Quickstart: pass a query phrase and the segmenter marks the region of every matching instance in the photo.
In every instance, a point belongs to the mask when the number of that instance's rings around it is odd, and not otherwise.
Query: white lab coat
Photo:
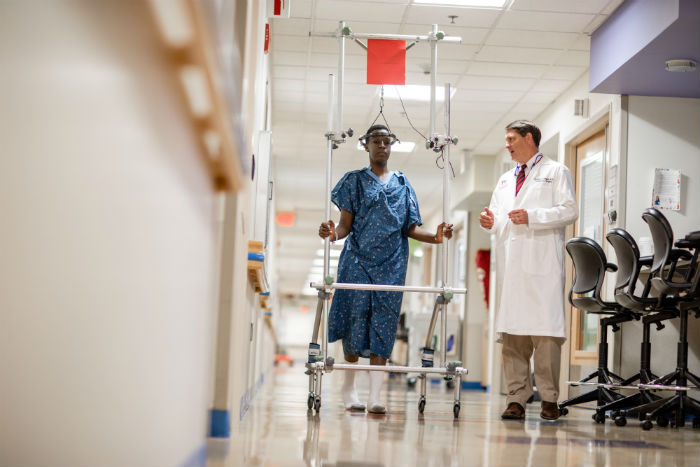
[[[515,193],[516,177],[512,169],[501,176],[493,192],[489,208],[494,214],[494,226],[490,229],[483,229],[496,235],[496,261],[498,304],[496,319],[496,330],[497,341],[501,341],[503,333],[522,335],[566,337],[564,304],[565,290],[564,254],[565,227],[578,219],[578,208],[571,174],[567,167],[544,156],[530,171],[516,198]],[[509,218],[507,213],[515,209],[527,209],[529,225],[514,225]]]

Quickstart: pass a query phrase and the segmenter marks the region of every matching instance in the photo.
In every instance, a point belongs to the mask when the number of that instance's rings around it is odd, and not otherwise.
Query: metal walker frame
[[[419,413],[423,413],[426,402],[426,374],[442,374],[447,381],[455,380],[453,414],[456,419],[459,415],[460,407],[461,378],[469,372],[459,361],[446,362],[447,306],[455,294],[466,294],[466,289],[449,287],[446,283],[448,275],[448,241],[446,237],[440,246],[442,251],[442,267],[438,274],[440,287],[383,285],[373,284],[338,283],[329,272],[330,248],[330,237],[324,240],[324,283],[310,283],[311,287],[318,289],[318,299],[312,339],[309,345],[306,373],[309,377],[309,393],[307,403],[309,410],[320,412],[323,374],[335,370],[358,371],[379,371],[399,373],[419,373],[420,382]],[[437,293],[425,344],[421,351],[421,367],[335,364],[333,357],[327,355],[328,348],[327,335],[329,304],[333,289],[372,290],[379,291]],[[333,33],[309,33],[314,36],[338,38],[339,45],[337,108],[334,122],[334,99],[335,77],[330,73],[328,84],[329,108],[328,117],[326,177],[325,220],[330,219],[332,153],[347,137],[353,135],[352,129],[343,130],[343,88],[345,41],[350,39],[367,48],[359,39],[383,39],[413,41],[406,46],[407,50],[420,41],[430,41],[431,50],[430,134],[425,147],[444,154],[443,177],[443,221],[448,223],[450,198],[450,144],[457,144],[457,138],[450,136],[450,83],[445,84],[445,135],[435,133],[437,65],[437,46],[439,41],[461,43],[461,37],[447,37],[432,24],[432,32],[425,36],[377,34],[354,34],[344,21],[340,21],[338,30]],[[434,353],[432,338],[438,315],[441,311],[441,367],[434,367]],[[324,337],[319,345],[319,331],[324,328]]]

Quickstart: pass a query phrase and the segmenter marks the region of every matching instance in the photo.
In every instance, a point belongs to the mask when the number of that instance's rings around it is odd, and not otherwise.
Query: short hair
[[[372,133],[379,130],[383,130],[387,132],[387,134],[391,134],[391,131],[385,125],[379,124],[375,124],[370,127],[367,130],[365,134],[368,137],[372,136]]]
[[[507,125],[505,129],[508,130],[513,130],[517,132],[520,136],[525,137],[527,133],[531,133],[536,147],[538,147],[541,139],[541,131],[533,122],[525,120],[516,120]]]
[[[387,135],[393,139],[392,144],[398,140],[398,139],[391,131],[387,126],[380,124],[374,124],[367,129],[366,133],[359,138],[360,142],[365,145],[366,145],[370,137],[375,135],[372,134],[373,132],[382,130],[386,131]]]

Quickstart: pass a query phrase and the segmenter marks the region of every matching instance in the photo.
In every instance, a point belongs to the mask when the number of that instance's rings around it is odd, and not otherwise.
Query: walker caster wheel
[[[593,420],[597,423],[602,424],[605,422],[605,414],[596,412],[593,416]]]
[[[615,425],[620,427],[625,426],[627,422],[626,417],[617,415],[619,416],[614,418]]]
[[[644,420],[641,424],[642,429],[645,431],[651,430],[652,426],[653,426],[651,421],[649,420]]]
[[[307,400],[307,405],[309,410],[313,409],[314,405],[314,395],[311,393],[310,393]]]
[[[320,410],[321,404],[321,400],[320,396],[317,396],[314,401],[314,407],[316,412],[319,412]]]
[[[667,427],[669,424],[669,419],[666,417],[661,415],[657,417],[656,422],[657,426],[662,427]]]
[[[420,414],[423,414],[426,402],[425,398],[422,395],[419,401],[418,408]]]
[[[564,416],[568,415],[569,411],[568,408],[564,407],[559,409],[560,411],[560,416]]]
[[[453,406],[453,414],[455,419],[459,418],[460,408],[460,404],[459,402],[455,402]]]

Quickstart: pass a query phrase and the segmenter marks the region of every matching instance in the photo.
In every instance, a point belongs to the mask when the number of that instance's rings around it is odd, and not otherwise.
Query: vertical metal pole
[[[346,37],[343,32],[345,25],[345,21],[339,21],[339,49],[338,72],[338,102],[337,107],[336,130],[341,134],[343,127],[343,106],[344,84],[344,67],[345,45],[345,41]]]
[[[450,143],[444,145],[443,154],[444,158],[443,163],[443,222],[449,223],[450,205],[450,176],[451,172],[450,161]],[[448,238],[443,238],[442,249],[442,283],[443,287],[447,285],[448,281],[449,242]],[[446,365],[447,340],[447,315],[448,301],[442,307],[442,364]],[[444,102],[445,114],[445,124],[446,136],[450,137],[450,96],[451,88],[449,83],[445,83],[445,98]]]
[[[333,74],[329,74],[328,85],[328,100],[329,104],[328,113],[328,126],[327,149],[326,172],[325,183],[326,181],[325,202],[325,213],[324,222],[329,221],[331,214],[330,207],[331,197],[332,156],[334,141],[331,135],[333,132],[333,103],[335,78]],[[324,299],[323,306],[323,317],[321,321],[324,330],[322,344],[321,353],[325,359],[327,355],[327,333],[326,331],[329,299]],[[330,255],[330,237],[327,237],[324,242],[324,255],[323,278],[324,282],[330,271],[329,265]]]
[[[432,34],[430,43],[431,45],[431,80],[430,103],[430,128],[429,137],[432,138],[435,132],[436,124],[435,125],[436,113],[436,103],[437,69],[437,49],[438,41],[437,36],[438,28],[438,24],[432,24]]]

